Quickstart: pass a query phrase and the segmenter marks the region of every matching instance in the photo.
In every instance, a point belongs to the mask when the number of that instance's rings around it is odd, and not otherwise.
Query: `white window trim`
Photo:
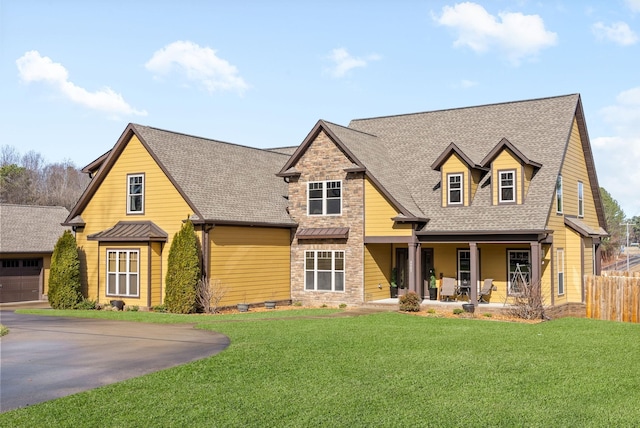
[[[464,175],[461,173],[452,173],[447,175],[447,205],[464,205]],[[451,178],[458,177],[460,178],[459,184],[460,184],[459,192],[460,190],[460,202],[451,202],[451,194],[452,190],[451,185]]]
[[[321,292],[344,293],[346,288],[346,268],[345,251],[341,250],[305,250],[304,271],[304,290],[310,292]],[[320,290],[317,288],[318,284],[318,253],[331,253],[332,266],[331,267],[331,290]],[[343,280],[342,282],[343,290],[336,290],[336,282],[335,280],[337,272],[341,272]],[[314,278],[313,283],[313,288],[307,288],[307,272],[313,271]],[[336,254],[342,254],[343,267],[340,271],[336,269]],[[314,257],[314,265],[312,270],[307,269],[308,253],[313,253]],[[322,270],[319,272],[330,272],[328,271]]]
[[[143,214],[145,211],[145,174],[128,174],[127,177],[126,189],[127,199],[126,203],[127,205],[127,214]],[[130,193],[131,189],[131,178],[141,178],[142,180],[141,187],[142,185],[142,190],[140,195],[141,199],[141,209],[136,211],[132,210],[131,205],[131,200],[132,196],[138,196]]]
[[[584,217],[584,186],[582,182],[578,180],[578,186],[577,190],[578,194],[578,217]]]
[[[326,180],[324,181],[311,181],[307,183],[307,216],[341,216],[343,209],[343,191],[342,180]],[[339,213],[327,213],[327,199],[339,199],[337,198],[328,198],[327,193],[329,183],[340,183],[340,208]],[[318,183],[322,184],[322,213],[310,213],[310,185]]]
[[[556,185],[556,213],[561,214],[563,213],[563,185],[562,176],[560,175],[559,174],[558,179]]]
[[[106,275],[105,292],[107,296],[115,296],[138,297],[140,296],[140,249],[107,249],[106,254]],[[126,253],[126,272],[119,272],[119,255],[122,253]],[[109,274],[115,274],[116,286],[116,293],[109,293]],[[109,271],[109,257],[110,253],[115,253],[116,257],[116,272]],[[133,253],[137,254],[136,265],[137,272],[129,272],[130,262],[130,255]],[[130,280],[133,275],[137,276],[137,293],[130,293]],[[118,293],[117,291],[122,291],[122,286],[119,284],[120,280],[120,274],[126,274],[126,283],[124,287],[124,293]]]
[[[498,197],[499,203],[516,203],[517,201],[516,170],[499,170],[498,173]],[[504,200],[502,196],[502,192],[503,188],[513,188],[513,199],[508,200]],[[502,186],[502,174],[512,174],[512,186]]]
[[[566,279],[564,270],[565,264],[565,260],[564,249],[560,248],[556,252],[557,258],[557,264],[556,268],[557,272],[558,295],[562,297],[565,293],[565,285]],[[559,279],[562,278],[562,281]]]

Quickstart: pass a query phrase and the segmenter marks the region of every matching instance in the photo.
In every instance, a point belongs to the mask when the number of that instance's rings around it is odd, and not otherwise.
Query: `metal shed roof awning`
[[[307,228],[305,229],[301,229],[297,232],[296,236],[298,240],[325,239],[348,239],[349,228]]]
[[[150,241],[167,242],[168,234],[152,222],[148,221],[129,222],[121,221],[114,226],[103,231],[89,235],[86,239],[102,242],[148,242]]]

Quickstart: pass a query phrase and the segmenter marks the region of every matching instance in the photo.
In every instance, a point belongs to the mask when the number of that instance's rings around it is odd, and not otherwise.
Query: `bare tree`
[[[204,313],[216,313],[218,310],[220,302],[228,290],[222,286],[222,281],[218,279],[213,280],[211,283],[206,279],[203,278],[198,281],[197,292],[197,304],[199,308],[201,308]]]
[[[0,203],[31,205],[65,206],[68,210],[73,207],[90,181],[89,177],[81,172],[71,161],[65,161],[61,163],[47,164],[42,156],[32,150],[21,157],[15,148],[5,145],[0,148]]]

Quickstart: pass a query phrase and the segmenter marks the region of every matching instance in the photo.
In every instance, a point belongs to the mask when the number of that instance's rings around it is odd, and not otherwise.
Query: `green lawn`
[[[114,426],[311,427],[510,426],[577,427],[636,426],[640,420],[640,325],[568,318],[539,324],[523,324],[492,321],[418,317],[399,313],[384,313],[355,317],[329,317],[299,318],[298,315],[326,315],[329,311],[280,311],[272,313],[250,313],[232,317],[182,316],[148,313],[99,313],[90,314],[153,322],[196,322],[203,328],[221,332],[231,337],[232,345],[219,355],[171,369],[0,415],[0,426]],[[226,322],[230,318],[247,322]]]

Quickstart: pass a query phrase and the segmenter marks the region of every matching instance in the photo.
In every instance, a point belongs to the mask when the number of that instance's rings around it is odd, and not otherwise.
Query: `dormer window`
[[[308,185],[307,199],[308,215],[341,215],[341,181],[324,181],[322,182],[309,182]]]
[[[448,185],[447,189],[448,199],[447,201],[448,205],[461,205],[463,202],[463,188],[462,184],[463,178],[463,174],[459,173],[454,174],[448,174],[447,177]]]
[[[516,201],[515,173],[516,171],[513,170],[509,171],[499,171],[499,203],[515,203]]]
[[[133,174],[127,176],[127,214],[142,214],[144,211],[144,174]]]

